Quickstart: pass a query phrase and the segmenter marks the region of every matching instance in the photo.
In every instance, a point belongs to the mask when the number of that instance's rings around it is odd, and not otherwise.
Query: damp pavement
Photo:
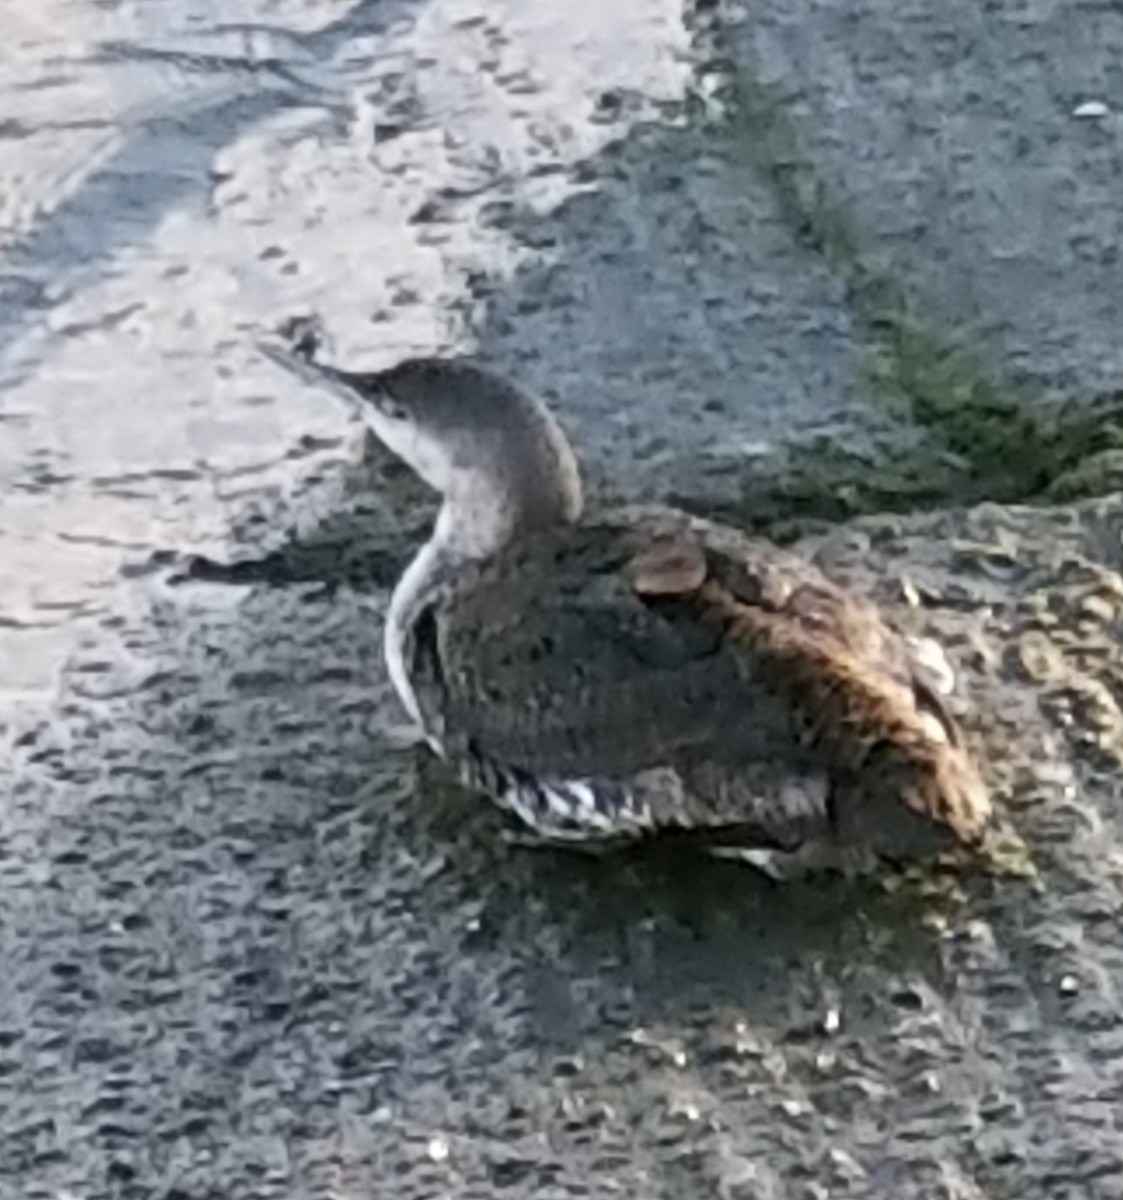
[[[1113,492],[1120,460],[1123,14],[1105,3],[761,3],[369,3],[45,2],[2,15],[0,187],[0,1193],[4,1200],[504,1197],[914,1197],[977,1200],[1123,1197],[1120,887],[1123,883],[1123,504]],[[402,740],[380,663],[380,621],[388,590],[432,505],[329,401],[280,376],[255,350],[256,339],[296,312],[320,316],[344,361],[383,364],[407,353],[472,349],[548,392],[582,450],[597,496],[671,498],[780,531],[947,642],[963,674],[971,731],[1020,851],[1015,869],[773,884],[735,866],[627,858],[596,862],[508,847],[495,812],[445,785]]]

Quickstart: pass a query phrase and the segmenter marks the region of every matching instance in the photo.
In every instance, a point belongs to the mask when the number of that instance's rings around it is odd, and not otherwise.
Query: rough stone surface
[[[0,1197],[23,1200],[540,1197],[1114,1200],[1123,1195],[1120,885],[1123,742],[1123,505],[1113,487],[1112,394],[1119,392],[1119,14],[1105,4],[767,5],[574,4],[344,3],[93,5],[54,0],[4,14],[0,187]],[[920,499],[937,510],[817,526],[805,549],[946,641],[964,676],[969,729],[1009,822],[1025,845],[1006,871],[773,885],[736,866],[631,858],[594,862],[505,846],[499,814],[448,787],[396,741],[378,643],[386,592],[430,513],[430,501],[332,409],[261,362],[253,338],[302,307],[320,313],[349,361],[472,345],[555,396],[603,494],[677,496],[751,520],[865,507],[867,476],[898,510]],[[977,408],[1033,468],[992,477],[966,414]],[[1096,417],[1093,452],[1033,425],[1060,399]],[[854,457],[839,483],[838,446]]]

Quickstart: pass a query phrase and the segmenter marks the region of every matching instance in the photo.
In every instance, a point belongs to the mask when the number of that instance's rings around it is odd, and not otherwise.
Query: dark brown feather
[[[991,812],[985,786],[961,743],[956,726],[941,704],[940,737],[924,719],[916,696],[857,656],[845,641],[817,635],[789,613],[746,604],[710,578],[694,594],[701,619],[719,624],[727,641],[749,655],[753,676],[764,675],[787,699],[805,744],[832,774],[846,780],[852,790],[897,792],[901,801],[921,817],[946,827],[956,840],[973,844],[981,838]],[[947,723],[953,729],[950,737],[942,732]]]
[[[519,544],[462,577],[436,607],[438,654],[419,664],[416,685],[423,708],[442,719],[452,753],[468,741],[483,754],[541,778],[631,780],[643,787],[655,828],[707,828],[720,839],[740,825],[762,830],[762,840],[788,847],[819,839],[865,844],[887,854],[977,842],[990,814],[989,801],[954,721],[903,638],[869,601],[839,587],[806,560],[743,534],[666,509],[627,509]],[[677,781],[672,788],[650,787],[661,772]]]

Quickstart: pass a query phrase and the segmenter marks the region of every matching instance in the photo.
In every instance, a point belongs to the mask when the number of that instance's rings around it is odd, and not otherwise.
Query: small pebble
[[[445,1162],[449,1158],[450,1148],[447,1140],[439,1136],[430,1139],[427,1148],[428,1155],[433,1162],[438,1163]]]
[[[699,1120],[701,1114],[700,1109],[696,1103],[676,1097],[672,1099],[669,1105],[669,1111],[671,1115],[681,1117],[690,1122],[695,1122]]]
[[[866,1171],[856,1159],[847,1151],[841,1148],[835,1147],[830,1149],[829,1156],[832,1164],[840,1175],[852,1180],[860,1179],[866,1177]]]
[[[1079,984],[1076,977],[1070,974],[1062,977],[1059,984],[1059,990],[1062,995],[1075,995],[1079,989]]]

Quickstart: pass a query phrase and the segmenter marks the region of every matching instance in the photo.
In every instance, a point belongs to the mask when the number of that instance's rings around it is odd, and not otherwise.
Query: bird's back
[[[476,774],[507,769],[528,787],[577,784],[595,797],[589,835],[690,828],[720,839],[791,848],[813,837],[868,842],[876,849],[924,850],[978,837],[989,811],[986,796],[929,671],[908,640],[888,625],[871,603],[840,588],[805,560],[736,531],[663,508],[614,511],[571,529],[525,539],[485,564],[465,569],[447,585],[425,617],[414,652],[414,683],[424,716],[453,761],[475,764]],[[511,782],[481,776],[476,782],[493,792]],[[566,836],[582,836],[580,812],[573,813]],[[613,805],[619,809],[620,829],[613,828]]]

